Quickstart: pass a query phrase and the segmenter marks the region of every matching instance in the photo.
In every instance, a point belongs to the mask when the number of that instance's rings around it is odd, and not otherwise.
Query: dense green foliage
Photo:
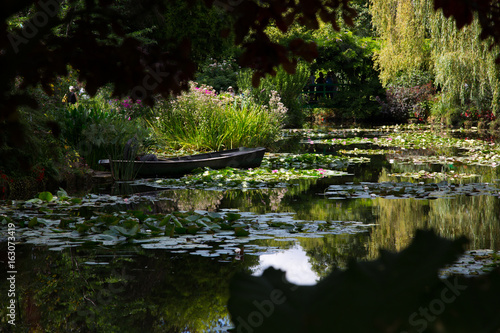
[[[479,19],[471,16],[471,24],[457,31],[455,20],[446,18],[441,11],[434,12],[433,1],[429,0],[412,1],[408,0],[370,0],[373,22],[382,41],[382,46],[376,54],[375,61],[381,72],[380,78],[385,85],[401,85],[401,77],[411,78],[414,74],[428,77],[430,81],[418,83],[418,86],[431,81],[440,90],[440,98],[436,101],[443,106],[436,106],[435,110],[447,109],[451,110],[458,109],[458,113],[472,107],[484,111],[498,112],[500,91],[500,67],[495,63],[498,47],[491,48],[492,39],[482,39]]]
[[[93,168],[98,168],[98,159],[113,158],[122,158],[127,141],[134,138],[139,146],[143,146],[144,141],[149,137],[148,128],[144,127],[143,118],[149,108],[142,106],[140,102],[133,102],[128,99],[107,101],[99,97],[84,100],[74,105],[64,106],[47,112],[61,127],[61,135],[60,139],[63,143],[75,148],[81,156],[85,159],[87,164]]]
[[[380,115],[380,108],[376,100],[376,96],[383,96],[384,92],[378,78],[378,72],[374,69],[372,55],[379,45],[371,38],[360,38],[348,31],[336,32],[326,25],[323,32],[319,31],[315,36],[318,46],[319,55],[313,66],[317,71],[327,72],[332,71],[341,85],[334,99],[332,106],[335,110],[336,115],[343,119],[351,119],[359,121],[371,121]]]
[[[380,107],[376,101],[376,96],[383,96],[384,92],[378,77],[378,72],[374,69],[372,57],[374,52],[378,47],[377,42],[371,37],[367,36],[367,23],[365,19],[360,18],[353,33],[346,25],[341,31],[336,31],[332,26],[321,23],[318,30],[308,30],[298,26],[294,26],[286,33],[282,33],[276,28],[268,31],[272,40],[288,46],[295,38],[301,38],[308,42],[314,42],[317,46],[318,55],[311,65],[311,72],[317,77],[320,72],[325,75],[330,71],[334,73],[336,81],[340,84],[339,91],[332,100],[325,99],[312,107],[322,107],[328,109],[327,113],[333,113],[338,120],[359,121],[369,121],[380,114]],[[368,16],[366,1],[360,1],[356,5]]]
[[[227,91],[230,86],[236,91],[238,90],[237,76],[240,69],[235,60],[234,59],[228,60],[217,61],[211,58],[206,61],[206,63],[199,71],[196,77],[196,82],[212,87],[217,93]]]
[[[283,104],[288,109],[285,120],[286,126],[299,128],[303,125],[304,117],[302,110],[303,102],[301,98],[301,93],[306,85],[309,74],[309,66],[305,63],[300,63],[297,67],[295,74],[288,74],[282,67],[278,68],[275,76],[268,76],[261,81],[258,87],[252,87],[252,71],[246,71],[240,72],[237,81],[241,92],[245,93],[249,93],[253,100],[257,103],[264,105],[268,104],[271,98],[273,91],[277,92],[280,97]]]
[[[150,122],[160,140],[165,146],[177,148],[185,147],[201,150],[219,150],[226,148],[268,146],[278,138],[286,111],[277,94],[273,95],[266,106],[256,103],[248,97],[234,96],[227,94],[218,95],[211,87],[204,86],[198,87],[192,82],[190,92],[184,93],[173,100],[163,101],[154,112],[158,117]]]
[[[460,31],[456,30],[452,20],[432,11],[432,0],[402,1],[355,0],[350,4],[359,14],[353,21],[350,15],[339,17],[338,26],[331,27],[320,20],[304,26],[296,23],[282,27],[279,20],[265,27],[266,38],[284,47],[300,48],[311,44],[298,44],[297,37],[315,45],[316,60],[310,65],[302,60],[308,58],[309,52],[297,52],[297,57],[276,70],[276,75],[265,77],[255,89],[252,84],[255,74],[262,75],[262,68],[253,65],[254,71],[241,71],[235,59],[242,52],[232,46],[233,34],[223,37],[220,33],[241,18],[231,10],[217,5],[207,8],[202,0],[192,2],[170,1],[156,7],[128,0],[115,2],[107,13],[92,13],[91,18],[101,20],[114,11],[130,19],[122,21],[123,35],[112,29],[101,30],[99,42],[110,47],[132,37],[148,48],[190,50],[188,59],[199,63],[197,78],[199,83],[211,86],[219,93],[231,86],[239,93],[249,91],[254,103],[267,106],[273,91],[277,91],[287,111],[284,120],[285,127],[302,127],[305,119],[303,106],[306,101],[302,91],[309,74],[333,72],[340,86],[334,98],[321,100],[312,107],[320,107],[326,118],[343,121],[406,121],[409,116],[424,121],[429,116],[456,124],[461,120],[493,120],[498,106],[500,86],[498,65],[494,63],[495,53],[489,50],[490,43],[480,39],[480,24],[478,19]],[[29,94],[34,97],[42,112],[34,117],[25,112],[30,121],[23,123],[23,128],[40,127],[46,135],[55,134],[55,138],[45,139],[63,147],[68,144],[95,168],[97,159],[110,155],[117,155],[121,148],[104,147],[102,142],[133,137],[137,131],[140,142],[147,136],[143,119],[158,128],[156,118],[167,118],[177,125],[167,131],[163,124],[162,137],[169,131],[178,131],[169,141],[173,147],[186,146],[208,149],[234,146],[249,141],[252,131],[224,113],[230,106],[248,111],[248,99],[226,104],[221,110],[204,116],[214,123],[190,120],[196,130],[184,131],[179,119],[173,121],[170,103],[164,102],[153,114],[151,108],[129,98],[119,100],[111,98],[114,90],[123,91],[121,82],[101,90],[96,98],[81,100],[76,108],[61,107],[61,99],[71,85],[86,86],[76,79],[83,74],[90,78],[92,71],[81,71],[66,67],[67,76],[61,76],[53,85],[29,87]],[[48,149],[33,149],[33,144],[42,144],[36,130],[26,131],[29,147],[24,151],[15,151],[22,142],[4,132],[0,152],[26,160],[30,164],[50,164],[54,157],[34,156]],[[77,27],[68,22],[85,17],[86,3],[77,1],[73,4],[63,3],[52,31],[59,39],[79,33]],[[22,22],[33,19],[37,7],[20,11],[7,20],[10,31],[20,28]],[[205,144],[192,144],[200,127],[213,132],[203,135]],[[2,162],[2,170],[17,169],[18,162]],[[45,165],[46,169],[57,175],[56,166]],[[254,36],[245,40],[249,45],[261,37]],[[296,59],[298,64],[294,75],[290,66]],[[230,138],[229,133],[246,133],[237,138]],[[372,26],[380,37],[380,44],[373,36]],[[267,127],[282,126],[281,120]],[[440,96],[431,98],[436,87]],[[24,89],[24,83],[20,77],[17,84]],[[274,134],[262,140],[270,143]],[[65,153],[51,154],[63,159]],[[220,126],[223,117],[231,120]],[[380,80],[387,89],[387,99]],[[230,122],[233,129],[226,128]]]

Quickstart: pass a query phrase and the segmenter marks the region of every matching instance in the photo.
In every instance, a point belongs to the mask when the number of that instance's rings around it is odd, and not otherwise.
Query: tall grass
[[[193,148],[199,150],[216,150],[229,149],[244,146],[250,147],[263,146],[268,146],[278,138],[286,110],[276,94],[272,94],[268,105],[260,105],[247,98],[240,96],[231,96],[227,94],[217,95],[211,87],[203,86],[199,88],[193,83],[189,91],[170,101],[166,101],[160,104],[156,113],[157,117],[151,124],[160,140],[172,148]]]
[[[139,143],[139,147],[149,135],[149,129],[144,126],[144,122],[139,118],[131,119],[126,113],[105,106],[109,103],[105,103],[103,107],[93,101],[74,106],[62,107],[53,112],[52,116],[61,125],[61,138],[68,144],[76,149],[90,167],[95,168],[99,168],[98,159],[123,159],[124,148],[128,140],[135,137]]]

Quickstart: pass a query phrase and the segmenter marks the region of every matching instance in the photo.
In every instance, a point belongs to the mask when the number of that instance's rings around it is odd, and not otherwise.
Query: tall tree
[[[417,11],[425,0],[370,0],[370,9],[372,13],[373,23],[382,42],[380,50],[375,53],[375,64],[380,71],[380,79],[385,86],[400,75],[418,71],[426,71],[429,67],[429,51],[427,45],[427,36],[424,21],[424,16],[420,15]]]
[[[434,11],[433,0],[371,0],[371,8],[376,28],[384,44],[376,57],[376,63],[381,71],[381,79],[385,85],[393,81],[401,74],[419,70],[429,71],[435,79],[434,84],[441,88],[442,100],[449,106],[486,108],[495,111],[499,110],[500,85],[499,81],[500,69],[494,60],[500,53],[494,39],[484,37],[479,14],[471,13],[471,21],[457,29],[457,24],[456,20],[446,18],[441,10]]]
[[[500,67],[494,62],[498,54],[498,47],[492,47],[492,39],[482,40],[480,23],[477,17],[473,19],[470,25],[465,26],[458,30],[455,21],[450,18],[445,18],[442,12],[432,13],[433,14],[429,24],[432,43],[432,56],[435,79],[435,83],[442,88],[443,101],[448,105],[460,105],[491,109],[497,112],[499,108],[500,88]]]

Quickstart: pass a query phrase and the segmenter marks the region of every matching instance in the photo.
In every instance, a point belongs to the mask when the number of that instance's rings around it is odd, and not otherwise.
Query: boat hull
[[[133,163],[133,172],[136,177],[178,177],[190,173],[196,169],[207,167],[213,169],[222,169],[227,167],[240,168],[254,168],[259,167],[262,161],[266,148],[248,148],[242,147],[235,149],[178,157],[155,161],[136,161],[114,160],[101,160],[100,164],[110,168],[121,167],[125,168],[130,167]]]

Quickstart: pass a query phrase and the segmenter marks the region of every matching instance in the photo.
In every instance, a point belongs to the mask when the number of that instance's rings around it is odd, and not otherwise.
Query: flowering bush
[[[496,117],[490,110],[475,110],[474,108],[470,108],[460,113],[460,117],[464,120],[475,121],[483,120],[487,122],[495,121]]]
[[[232,148],[242,146],[264,146],[273,142],[278,136],[287,110],[281,102],[279,95],[275,92],[271,93],[268,105],[262,105],[255,103],[251,98],[243,96],[232,96],[228,94],[217,94],[212,87],[203,85],[198,87],[196,83],[192,82],[189,90],[176,98],[159,104],[155,113],[158,117],[152,123],[159,136],[163,139],[168,146],[200,149],[219,150],[223,148]]]
[[[150,107],[146,105],[140,100],[135,100],[135,102],[132,98],[128,97],[123,99],[113,99],[108,102],[113,110],[118,114],[123,116],[125,119],[148,118],[152,115]]]
[[[382,105],[382,114],[398,122],[404,122],[413,117],[422,122],[426,120],[429,114],[430,107],[429,103],[435,93],[435,89],[430,82],[424,85],[411,87],[389,87],[386,92],[386,102],[382,101],[378,96],[377,101]]]

